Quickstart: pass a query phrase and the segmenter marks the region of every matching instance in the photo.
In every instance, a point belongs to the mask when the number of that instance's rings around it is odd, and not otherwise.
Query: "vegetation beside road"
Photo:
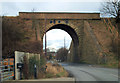
[[[23,73],[23,79],[34,79],[35,77],[34,78],[35,72],[34,64],[35,66],[36,64],[37,72],[36,70],[37,74],[37,79],[46,78],[51,78],[64,77],[68,77],[69,74],[68,73],[63,67],[56,62],[53,61],[52,63],[50,62],[46,63],[46,61],[44,57],[42,55],[40,61],[35,58],[37,57],[33,57],[29,58],[28,62],[24,56],[24,60],[23,64],[24,62]]]
[[[36,59],[35,55],[34,57],[30,57],[27,61],[27,59],[25,56],[24,59],[23,65],[24,63],[23,72],[23,79],[34,79],[35,69],[35,64],[36,66],[36,70],[37,78],[43,78],[45,73],[45,66],[46,62],[44,57],[42,56],[41,55],[40,60]]]
[[[49,76],[54,77],[68,77],[69,74],[68,73],[62,66],[57,63],[47,63],[46,66],[47,66],[46,73],[47,73],[47,77],[51,77]]]
[[[42,47],[42,42],[38,40],[33,41],[32,42],[30,38],[31,36],[34,32],[35,31],[30,30],[27,28],[25,28],[25,23],[21,20],[15,19],[17,18],[11,18],[13,19],[8,18],[5,16],[3,16],[2,19],[2,56],[3,58],[14,57],[14,51],[18,50],[17,51],[27,52],[34,53],[38,53],[42,55],[43,55],[42,53],[43,45]],[[21,24],[22,22],[22,26]]]
[[[59,49],[58,48],[56,58],[57,60],[61,60],[62,62],[67,61],[68,49],[63,47]]]

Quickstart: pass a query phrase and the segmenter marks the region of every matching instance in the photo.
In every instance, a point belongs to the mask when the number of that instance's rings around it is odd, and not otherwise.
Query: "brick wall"
[[[24,18],[31,19],[33,17],[39,19],[45,19],[45,17],[48,19],[100,19],[100,13],[46,13],[42,12],[44,13],[38,13],[40,12],[36,13],[24,12],[19,12],[19,14],[20,18]]]

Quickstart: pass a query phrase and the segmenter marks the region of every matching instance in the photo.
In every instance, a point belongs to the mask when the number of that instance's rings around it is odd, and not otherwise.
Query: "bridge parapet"
[[[28,19],[32,19],[33,17],[37,19],[45,19],[45,17],[48,19],[100,19],[100,13],[70,13],[66,12],[68,13],[63,12],[59,13],[61,12],[19,12],[19,16],[22,18]]]

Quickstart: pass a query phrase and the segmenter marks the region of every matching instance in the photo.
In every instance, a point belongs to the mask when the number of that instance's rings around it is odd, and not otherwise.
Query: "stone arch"
[[[66,24],[54,24],[54,25],[47,27],[46,33],[47,32],[53,29],[60,29],[65,31],[71,36],[73,43],[73,62],[77,62],[78,56],[79,43],[79,39],[77,34],[75,30],[75,29],[70,26]]]
[[[77,34],[74,29],[67,25],[63,24],[57,24],[53,26],[48,29],[47,32],[53,29],[60,29],[66,31],[71,37],[73,41],[74,45],[74,46],[78,46],[79,44],[79,40]]]

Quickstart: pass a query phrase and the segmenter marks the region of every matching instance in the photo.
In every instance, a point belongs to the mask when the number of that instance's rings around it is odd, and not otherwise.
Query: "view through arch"
[[[55,25],[49,28],[46,32],[49,32],[51,30],[60,29],[68,33],[72,39],[73,47],[72,51],[73,49],[72,54],[74,56],[70,57],[74,59],[72,60],[75,62],[77,62],[78,56],[78,52],[79,40],[77,34],[74,29],[67,25],[63,24],[58,24],[56,25]],[[44,40],[44,39],[43,38],[43,40]],[[64,43],[64,40],[63,41]],[[67,41],[67,40],[66,39],[66,41]],[[70,42],[70,44],[71,44],[71,43]],[[69,50],[70,50],[70,49],[69,48]]]

